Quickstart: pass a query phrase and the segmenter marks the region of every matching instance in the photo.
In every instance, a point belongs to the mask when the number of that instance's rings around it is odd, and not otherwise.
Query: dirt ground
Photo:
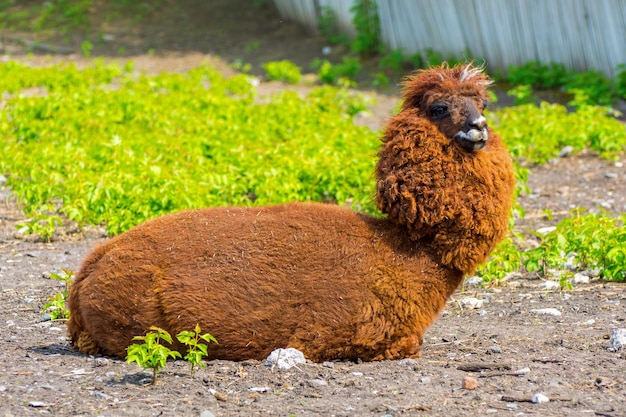
[[[532,275],[512,276],[497,287],[485,288],[468,284],[449,301],[446,310],[426,335],[420,359],[366,363],[336,362],[320,364],[309,363],[286,371],[272,369],[257,361],[236,362],[211,361],[191,377],[188,367],[181,361],[169,363],[156,386],[146,385],[150,374],[119,359],[87,356],[70,350],[62,321],[44,321],[40,309],[49,297],[62,290],[62,284],[48,277],[64,268],[76,270],[89,249],[104,239],[102,231],[94,228],[80,235],[66,233],[49,245],[16,235],[14,224],[24,218],[6,186],[0,192],[0,416],[28,416],[32,415],[175,416],[419,416],[530,415],[543,416],[626,416],[626,352],[608,350],[611,329],[626,328],[626,286],[594,279],[567,292],[543,289],[543,281]],[[304,67],[315,57],[321,56],[322,39],[309,37],[296,26],[282,21],[267,1],[252,9],[245,0],[201,2],[187,1],[196,8],[174,7],[174,2],[161,1],[159,8],[140,21],[93,22],[98,31],[111,35],[110,40],[96,46],[92,54],[116,60],[121,46],[138,68],[151,72],[186,70],[209,58],[228,73],[230,63],[239,60],[253,64],[256,72],[263,61],[288,58]],[[573,207],[602,208],[617,213],[626,211],[626,159],[614,164],[587,153],[561,158],[545,166],[532,168],[529,180],[531,194],[520,199],[528,215],[516,223],[519,231],[529,231],[555,223]],[[3,32],[2,53],[38,65],[52,61],[72,60],[85,64],[78,54],[27,57],[29,41],[38,40],[47,47],[34,53],[49,53],[51,46],[77,52],[81,37],[44,37],[40,34]],[[397,101],[397,96],[377,95],[378,103],[359,122],[379,128]],[[465,296],[483,300],[483,306],[472,310],[460,303]],[[461,388],[464,377],[476,378],[476,389]],[[269,92],[286,87],[276,83],[264,83],[259,87]],[[540,392],[551,401],[533,404],[530,399]],[[538,314],[537,309],[556,308],[561,315]],[[547,208],[556,215],[550,221],[541,213]]]

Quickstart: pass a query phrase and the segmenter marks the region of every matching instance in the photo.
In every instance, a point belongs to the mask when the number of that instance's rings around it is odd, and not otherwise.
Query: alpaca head
[[[449,139],[456,142],[467,151],[476,151],[485,147],[488,139],[487,122],[483,114],[487,101],[486,87],[492,83],[482,71],[482,67],[475,67],[469,63],[450,68],[445,64],[439,67],[420,71],[405,80],[404,85],[402,110],[414,108],[419,110],[422,116],[428,119]]]

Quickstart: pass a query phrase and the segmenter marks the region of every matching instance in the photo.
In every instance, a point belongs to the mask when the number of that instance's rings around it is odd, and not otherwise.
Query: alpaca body
[[[209,347],[209,357],[238,360],[263,358],[275,348],[295,347],[313,361],[345,358],[375,360],[418,356],[426,328],[433,322],[466,273],[473,273],[507,232],[515,180],[512,163],[501,139],[489,128],[483,115],[489,82],[480,69],[467,65],[450,68],[446,66],[422,71],[406,80],[402,110],[387,123],[376,169],[376,205],[388,217],[379,219],[358,214],[339,206],[297,203],[259,208],[219,208],[180,212],[147,222],[96,248],[85,260],[70,291],[68,329],[73,345],[83,352],[123,356],[133,337],[142,335],[153,325],[173,333],[193,329],[197,323],[220,342]]]
[[[153,220],[113,239],[96,249],[86,260],[73,286],[69,304],[72,315],[69,324],[70,334],[80,350],[89,353],[101,353],[123,357],[134,336],[141,335],[153,324],[174,333],[195,328],[196,324],[217,338],[219,345],[210,345],[208,357],[226,359],[264,358],[275,348],[293,347],[303,351],[306,357],[315,361],[343,358],[370,360],[417,356],[424,332],[441,310],[446,300],[459,284],[462,273],[443,267],[423,244],[404,237],[398,227],[387,221],[357,214],[346,208],[320,204],[295,203],[261,208],[220,208],[181,212]]]

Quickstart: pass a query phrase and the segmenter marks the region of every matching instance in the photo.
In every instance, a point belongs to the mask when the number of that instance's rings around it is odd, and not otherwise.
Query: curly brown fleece
[[[466,274],[476,269],[506,232],[514,182],[511,161],[499,138],[490,132],[487,143],[482,135],[483,121],[475,115],[481,113],[487,82],[483,74],[469,65],[452,68],[442,67],[418,73],[406,81],[404,110],[391,120],[386,131],[377,169],[377,202],[388,218],[377,219],[333,205],[296,203],[258,208],[220,208],[186,211],[151,220],[99,246],[87,256],[70,291],[68,331],[74,346],[84,353],[124,356],[133,336],[142,335],[153,325],[174,333],[195,328],[196,324],[216,337],[220,344],[209,346],[209,359],[263,359],[275,348],[295,347],[314,362],[342,358],[370,360],[418,357],[424,334]],[[174,348],[183,351],[183,347],[175,343]]]

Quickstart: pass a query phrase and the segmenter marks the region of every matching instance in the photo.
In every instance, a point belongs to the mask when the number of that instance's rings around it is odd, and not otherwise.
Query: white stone
[[[540,393],[535,393],[532,398],[532,402],[537,404],[550,402],[549,401],[549,398],[546,396]]]
[[[468,286],[481,286],[483,281],[482,282],[482,278],[477,276],[472,276],[474,277],[470,277],[465,280],[465,285]]]
[[[549,280],[541,283],[540,286],[542,289],[549,290],[553,290],[560,289],[560,284],[554,281],[549,281]]]
[[[561,312],[555,308],[545,308],[543,309],[532,309],[531,312],[536,314],[543,315],[547,315],[560,316]]]
[[[621,328],[619,329],[613,329],[611,332],[610,344],[610,348],[616,350],[624,349],[626,346],[626,329]]]
[[[248,389],[251,392],[264,393],[270,391],[270,388],[268,387],[252,387]]]
[[[576,273],[573,278],[572,281],[573,284],[587,284],[590,282],[590,278],[588,275],[581,273]]]
[[[302,352],[294,348],[288,348],[286,349],[277,349],[271,352],[265,362],[265,366],[275,366],[279,369],[287,370],[297,365],[307,363]]]
[[[537,229],[536,232],[539,234],[544,235],[553,231],[557,229],[556,228],[555,226],[548,226],[550,227],[545,227]]]
[[[466,297],[460,301],[461,305],[463,308],[472,309],[478,309],[482,308],[483,304],[483,300],[478,299],[473,297]]]

